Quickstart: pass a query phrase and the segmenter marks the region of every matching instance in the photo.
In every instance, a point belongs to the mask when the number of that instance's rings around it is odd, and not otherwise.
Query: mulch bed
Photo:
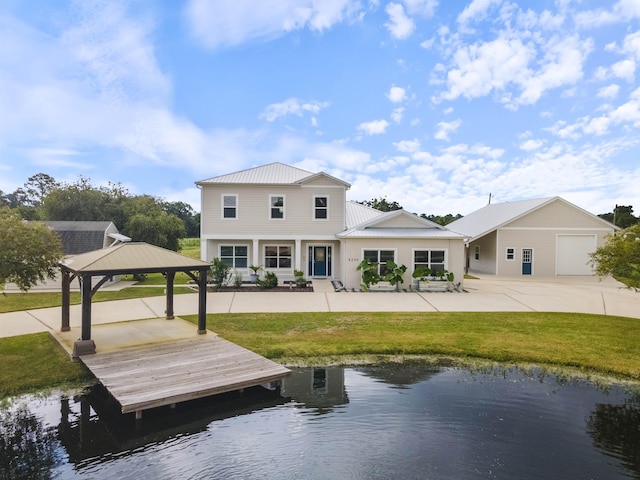
[[[305,287],[301,288],[296,286],[290,287],[287,285],[282,286],[282,285],[269,289],[261,288],[253,285],[251,286],[243,286],[239,288],[230,286],[231,287],[222,287],[220,288],[212,286],[207,286],[207,292],[314,292],[313,287]]]

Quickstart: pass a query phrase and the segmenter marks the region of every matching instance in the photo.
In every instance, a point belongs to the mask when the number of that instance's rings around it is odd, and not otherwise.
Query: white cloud
[[[358,125],[357,129],[367,135],[374,135],[381,134],[385,133],[388,126],[389,126],[389,122],[383,119],[381,120],[377,120],[369,122],[365,122]]]
[[[603,8],[576,13],[576,23],[584,27],[597,27],[609,24],[627,22],[640,17],[640,3],[636,0],[620,0],[611,7]]]
[[[538,139],[529,139],[521,143],[519,147],[521,150],[528,151],[536,150],[542,147],[544,142],[542,140]]]
[[[614,99],[618,94],[620,89],[619,85],[615,84],[610,84],[609,86],[603,87],[598,90],[597,97],[601,98],[610,99]]]
[[[391,87],[389,92],[387,96],[392,103],[399,103],[406,99],[406,91],[404,88],[400,87],[392,86],[394,87]]]
[[[484,19],[487,15],[490,8],[495,5],[499,4],[502,0],[474,0],[469,4],[467,5],[457,19],[457,23],[464,24],[480,19]]]
[[[329,106],[329,102],[316,102],[318,101],[303,102],[296,98],[291,98],[279,103],[271,104],[266,107],[265,111],[261,113],[259,117],[271,122],[275,121],[277,118],[289,115],[301,116],[306,113],[318,114],[323,109]]]
[[[391,114],[391,119],[396,123],[400,123],[402,120],[404,113],[405,108],[403,107],[398,107],[393,110]]]
[[[438,5],[438,0],[403,0],[405,6],[409,15],[417,15],[426,17],[430,17],[434,15],[435,10]]]
[[[451,122],[439,122],[437,125],[437,130],[435,134],[434,133],[434,138],[441,140],[449,141],[450,139],[449,135],[454,132],[460,127],[462,123],[460,119],[458,119]]]
[[[185,13],[192,35],[208,48],[228,47],[254,41],[265,41],[280,37],[288,32],[305,28],[315,31],[323,31],[338,23],[357,20],[362,10],[361,2],[353,0],[263,0],[256,2],[229,0],[217,0],[213,2],[206,0],[190,0],[185,9]]]
[[[394,142],[393,144],[399,152],[406,153],[413,153],[419,150],[421,145],[419,139],[414,139],[412,140],[403,140],[399,142]]]
[[[633,82],[635,79],[635,73],[636,65],[634,60],[628,59],[614,63],[611,67],[612,76],[623,79],[629,82]]]
[[[396,3],[390,3],[384,8],[389,17],[389,22],[385,23],[385,25],[393,37],[399,39],[405,39],[412,35],[416,27],[412,19],[406,15],[403,5]]]

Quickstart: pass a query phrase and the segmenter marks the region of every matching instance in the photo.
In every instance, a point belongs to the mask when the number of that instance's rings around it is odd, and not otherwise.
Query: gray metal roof
[[[156,272],[165,270],[188,269],[201,269],[211,265],[207,262],[182,255],[173,251],[142,242],[121,243],[122,244],[69,257],[62,261],[61,265],[76,273],[98,273],[143,271]]]
[[[560,197],[549,197],[493,204],[489,204],[447,225],[450,229],[464,234],[473,239],[477,239],[502,227],[507,224],[548,204],[556,201],[560,201],[597,219],[598,217],[583,210]],[[604,220],[600,219],[604,223],[608,223]]]
[[[350,187],[348,183],[324,173],[314,173],[278,162],[264,165],[195,182],[197,185],[220,184],[274,184],[281,185],[298,184],[310,181],[319,176],[324,176],[344,185]]]
[[[65,255],[74,255],[102,248],[105,246],[105,233],[109,230],[115,232],[119,231],[111,221],[45,221],[44,224],[50,228],[60,237]]]
[[[381,212],[374,209],[369,209],[373,211],[370,218],[345,230],[337,235],[338,238],[431,238],[464,239],[464,235],[455,232],[435,223],[403,210],[398,210],[386,212]],[[384,227],[385,222],[400,216],[404,217],[414,226],[406,227]],[[377,211],[377,215],[372,214]]]
[[[378,217],[384,213],[384,212],[375,209],[361,204],[354,201],[347,201],[345,205],[346,209],[346,227],[349,229]]]

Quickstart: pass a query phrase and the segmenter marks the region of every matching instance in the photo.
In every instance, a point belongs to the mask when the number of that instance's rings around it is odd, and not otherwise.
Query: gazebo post
[[[208,268],[205,270],[199,270],[199,277],[198,288],[199,296],[198,319],[198,334],[207,334],[206,321],[206,292],[207,285],[206,281]]]
[[[174,319],[174,313],[173,294],[174,294],[173,290],[174,284],[175,272],[171,271],[166,273],[166,319]]]
[[[74,343],[73,357],[77,357],[83,355],[96,353],[95,343],[91,338],[91,305],[92,293],[91,282],[92,274],[83,274],[81,277],[81,295],[82,299],[81,320],[81,338]]]
[[[62,267],[62,314],[61,331],[64,332],[70,331],[70,287],[72,279],[70,274],[68,270]]]

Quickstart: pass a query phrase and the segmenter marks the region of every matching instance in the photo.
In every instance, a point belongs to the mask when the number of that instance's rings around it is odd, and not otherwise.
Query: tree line
[[[0,190],[0,205],[16,211],[25,220],[58,221],[112,221],[121,233],[130,237],[135,241],[142,241],[175,251],[179,251],[179,239],[186,237],[198,237],[200,228],[200,214],[195,212],[191,206],[184,202],[167,202],[160,198],[149,195],[133,195],[119,183],[109,183],[106,187],[93,185],[90,179],[82,176],[75,182],[59,182],[47,174],[40,173],[28,178],[23,186],[10,193],[5,193]]]
[[[379,210],[385,212],[404,209],[397,201],[388,201],[386,197],[381,197],[363,201],[357,201],[357,203]],[[423,213],[418,216],[438,224],[444,226],[462,217],[462,214],[447,214],[443,216],[439,215],[428,215]]]

